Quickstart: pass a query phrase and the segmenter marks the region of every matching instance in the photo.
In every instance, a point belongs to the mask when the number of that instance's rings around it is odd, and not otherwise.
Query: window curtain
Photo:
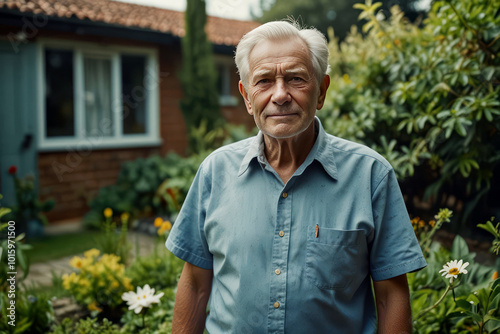
[[[112,116],[111,89],[111,59],[100,58],[84,57],[84,64],[85,116],[85,124],[86,136],[94,137],[107,136],[112,136],[113,132],[114,124]]]

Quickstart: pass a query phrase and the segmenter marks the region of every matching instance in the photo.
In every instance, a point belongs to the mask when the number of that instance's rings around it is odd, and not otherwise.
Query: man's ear
[[[247,111],[250,115],[253,115],[253,112],[250,101],[249,101],[247,92],[246,91],[241,80],[240,80],[238,84],[239,90],[244,100]]]
[[[326,93],[330,84],[330,79],[329,75],[325,75],[320,85],[320,90],[317,102],[317,106],[316,109],[319,110],[323,107],[326,95]]]

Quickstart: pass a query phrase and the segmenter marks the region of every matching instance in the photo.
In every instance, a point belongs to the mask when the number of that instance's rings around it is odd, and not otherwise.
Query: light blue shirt
[[[201,268],[212,269],[214,276],[206,327],[210,334],[230,333],[376,333],[376,315],[370,277],[375,281],[387,279],[423,268],[426,264],[417,241],[393,170],[385,159],[369,148],[326,134],[317,118],[319,129],[316,141],[307,158],[285,185],[265,159],[262,134],[221,148],[213,152],[201,165],[166,243],[167,248],[178,257]]]

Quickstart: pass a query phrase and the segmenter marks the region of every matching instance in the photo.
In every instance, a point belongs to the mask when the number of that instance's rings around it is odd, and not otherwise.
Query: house
[[[10,165],[17,165],[19,176],[32,173],[37,177],[41,199],[54,198],[57,206],[47,215],[51,222],[75,219],[85,214],[88,209],[87,204],[100,188],[115,183],[122,162],[155,154],[164,154],[170,151],[184,153],[187,145],[186,127],[179,105],[182,91],[178,75],[182,64],[180,41],[184,34],[184,13],[175,11],[107,0],[8,0],[0,2],[0,190],[4,197],[3,204],[8,205],[14,202],[13,182],[7,172]],[[252,124],[253,120],[246,112],[237,88],[238,78],[233,60],[235,46],[243,35],[259,24],[255,22],[208,17],[206,29],[209,40],[213,43],[216,65],[220,73],[220,88],[222,111],[228,123]]]

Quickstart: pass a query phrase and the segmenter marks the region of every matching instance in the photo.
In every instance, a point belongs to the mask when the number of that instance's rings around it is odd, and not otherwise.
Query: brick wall
[[[88,203],[97,193],[100,188],[112,184],[116,181],[120,168],[123,162],[151,155],[159,152],[159,148],[137,148],[131,149],[98,150],[87,152],[62,152],[38,153],[39,186],[41,199],[53,198],[56,203],[55,208],[46,215],[49,221],[67,220],[82,217],[88,210]]]
[[[174,48],[164,46],[160,48],[159,56],[160,70],[160,134],[163,141],[160,153],[164,154],[172,150],[180,154],[184,153],[187,146],[187,135],[186,128],[182,112],[180,108],[180,101],[183,95],[181,84],[178,74],[181,68],[181,54],[180,47]]]

